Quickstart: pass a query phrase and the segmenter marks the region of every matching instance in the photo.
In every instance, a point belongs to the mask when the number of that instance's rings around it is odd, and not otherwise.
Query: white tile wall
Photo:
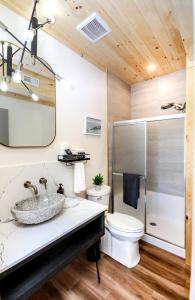
[[[64,164],[56,161],[46,162],[26,164],[20,165],[11,166],[7,166],[0,167],[0,219],[8,218],[11,217],[10,208],[15,202],[24,199],[33,195],[32,190],[24,188],[24,182],[28,180],[37,186],[40,195],[41,194],[45,193],[44,186],[39,183],[39,178],[43,177],[47,178],[48,182],[47,187],[47,192],[57,192],[57,184],[61,183],[64,185],[65,193],[68,195],[72,194],[73,189],[72,172],[72,167],[68,167]]]

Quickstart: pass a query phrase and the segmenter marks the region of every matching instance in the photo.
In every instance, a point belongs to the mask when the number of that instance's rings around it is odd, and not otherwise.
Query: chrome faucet
[[[34,192],[35,196],[36,195],[38,194],[38,190],[36,186],[32,184],[31,183],[30,181],[26,181],[24,184],[24,187],[27,188],[32,188]]]

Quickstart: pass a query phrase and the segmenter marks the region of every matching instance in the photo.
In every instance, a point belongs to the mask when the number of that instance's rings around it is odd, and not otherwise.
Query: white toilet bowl
[[[131,268],[135,266],[139,263],[140,257],[139,249],[139,245],[138,241],[140,240],[144,233],[144,224],[137,219],[131,216],[125,214],[117,213],[112,214],[107,214],[105,225],[106,225],[106,231],[105,235],[102,239],[102,251],[109,255],[114,259],[118,261],[129,268]]]
[[[105,218],[105,234],[101,240],[101,250],[105,253],[129,268],[131,268],[137,265],[140,259],[139,248],[139,241],[144,234],[144,224],[136,218],[125,214],[115,212],[114,214],[108,213]],[[93,188],[87,190],[88,199],[107,206],[108,208],[110,191],[110,187],[106,186],[102,186],[101,190],[97,191]]]

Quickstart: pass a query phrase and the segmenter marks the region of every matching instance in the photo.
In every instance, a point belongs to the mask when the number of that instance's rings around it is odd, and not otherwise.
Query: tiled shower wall
[[[136,119],[143,118],[154,117],[162,115],[167,115],[181,113],[172,108],[165,110],[161,110],[161,105],[171,102],[180,103],[184,103],[186,100],[186,72],[184,69],[165,75],[156,78],[131,85],[131,91],[130,114],[130,119]]]

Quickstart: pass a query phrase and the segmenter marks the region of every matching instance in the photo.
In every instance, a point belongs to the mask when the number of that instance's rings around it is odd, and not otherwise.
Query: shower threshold
[[[162,249],[174,254],[182,258],[185,258],[185,249],[180,247],[167,242],[153,236],[147,233],[146,232],[142,238],[142,240]]]

